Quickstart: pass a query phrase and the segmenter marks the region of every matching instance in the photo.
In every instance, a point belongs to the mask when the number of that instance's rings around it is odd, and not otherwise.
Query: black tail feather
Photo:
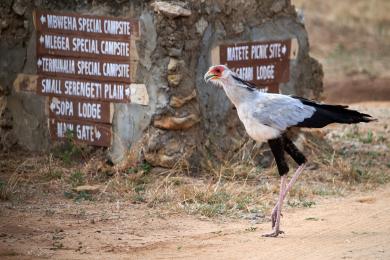
[[[314,107],[316,110],[312,116],[297,124],[296,126],[302,127],[317,128],[321,128],[329,124],[334,123],[352,124],[354,123],[375,121],[376,119],[367,114],[361,113],[355,110],[348,109],[348,106],[336,105],[320,104],[310,100],[298,97],[293,97],[300,100],[303,104]]]

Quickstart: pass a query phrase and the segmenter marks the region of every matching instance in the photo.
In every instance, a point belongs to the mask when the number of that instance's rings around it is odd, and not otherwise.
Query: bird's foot
[[[282,234],[285,232],[281,230],[274,230],[273,232],[264,234],[263,233],[262,237],[276,237],[280,234]]]

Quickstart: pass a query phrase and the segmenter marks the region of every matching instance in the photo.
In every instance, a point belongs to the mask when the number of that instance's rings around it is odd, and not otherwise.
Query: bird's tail
[[[301,102],[306,105],[314,107],[315,111],[312,117],[306,119],[302,122],[298,124],[298,126],[305,127],[316,128],[320,128],[332,123],[336,123],[351,124],[355,123],[377,121],[368,114],[361,113],[355,110],[348,109],[348,106],[336,105],[320,104],[306,99],[300,98]]]

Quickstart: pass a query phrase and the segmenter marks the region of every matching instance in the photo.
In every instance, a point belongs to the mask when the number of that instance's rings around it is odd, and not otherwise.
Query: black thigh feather
[[[301,165],[307,162],[307,160],[303,153],[300,151],[299,150],[293,142],[284,134],[282,137],[283,139],[283,143],[284,149],[294,160],[298,165]]]
[[[274,156],[277,166],[280,177],[288,173],[289,169],[288,165],[285,159],[284,148],[283,142],[283,138],[281,137],[278,138],[269,140],[268,139],[268,143]]]

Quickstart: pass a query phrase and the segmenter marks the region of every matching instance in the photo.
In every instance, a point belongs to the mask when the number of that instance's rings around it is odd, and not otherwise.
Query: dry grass
[[[18,185],[19,179],[17,174],[12,174],[10,178],[9,178],[7,182],[0,182],[0,200],[7,200],[11,198],[11,197],[16,191]]]
[[[210,217],[220,216],[257,218],[264,216],[273,205],[278,193],[279,179],[274,165],[268,168],[260,168],[251,154],[256,147],[250,142],[246,142],[227,160],[222,161],[209,157],[202,162],[203,170],[197,177],[193,177],[184,155],[172,169],[153,168],[147,163],[142,163],[134,167],[118,166],[111,166],[105,162],[103,155],[100,151],[78,158],[70,162],[57,155],[35,155],[23,154],[6,157],[7,174],[2,174],[1,199],[30,199],[56,195],[60,198],[70,198],[79,202],[83,200],[104,201],[124,201],[134,203],[144,203],[150,207],[157,207]],[[386,148],[382,151],[377,149],[378,146],[389,147],[389,140],[383,137],[380,132],[371,133],[367,130],[348,127],[341,131],[329,131],[326,138],[322,132],[307,132],[300,143],[305,147],[305,151],[310,163],[295,187],[291,191],[287,204],[291,207],[312,207],[318,196],[339,196],[356,189],[370,189],[389,181],[389,169],[390,165],[386,164]],[[103,187],[98,194],[75,193],[71,189],[82,184],[99,184]],[[294,163],[290,162],[292,171]]]

